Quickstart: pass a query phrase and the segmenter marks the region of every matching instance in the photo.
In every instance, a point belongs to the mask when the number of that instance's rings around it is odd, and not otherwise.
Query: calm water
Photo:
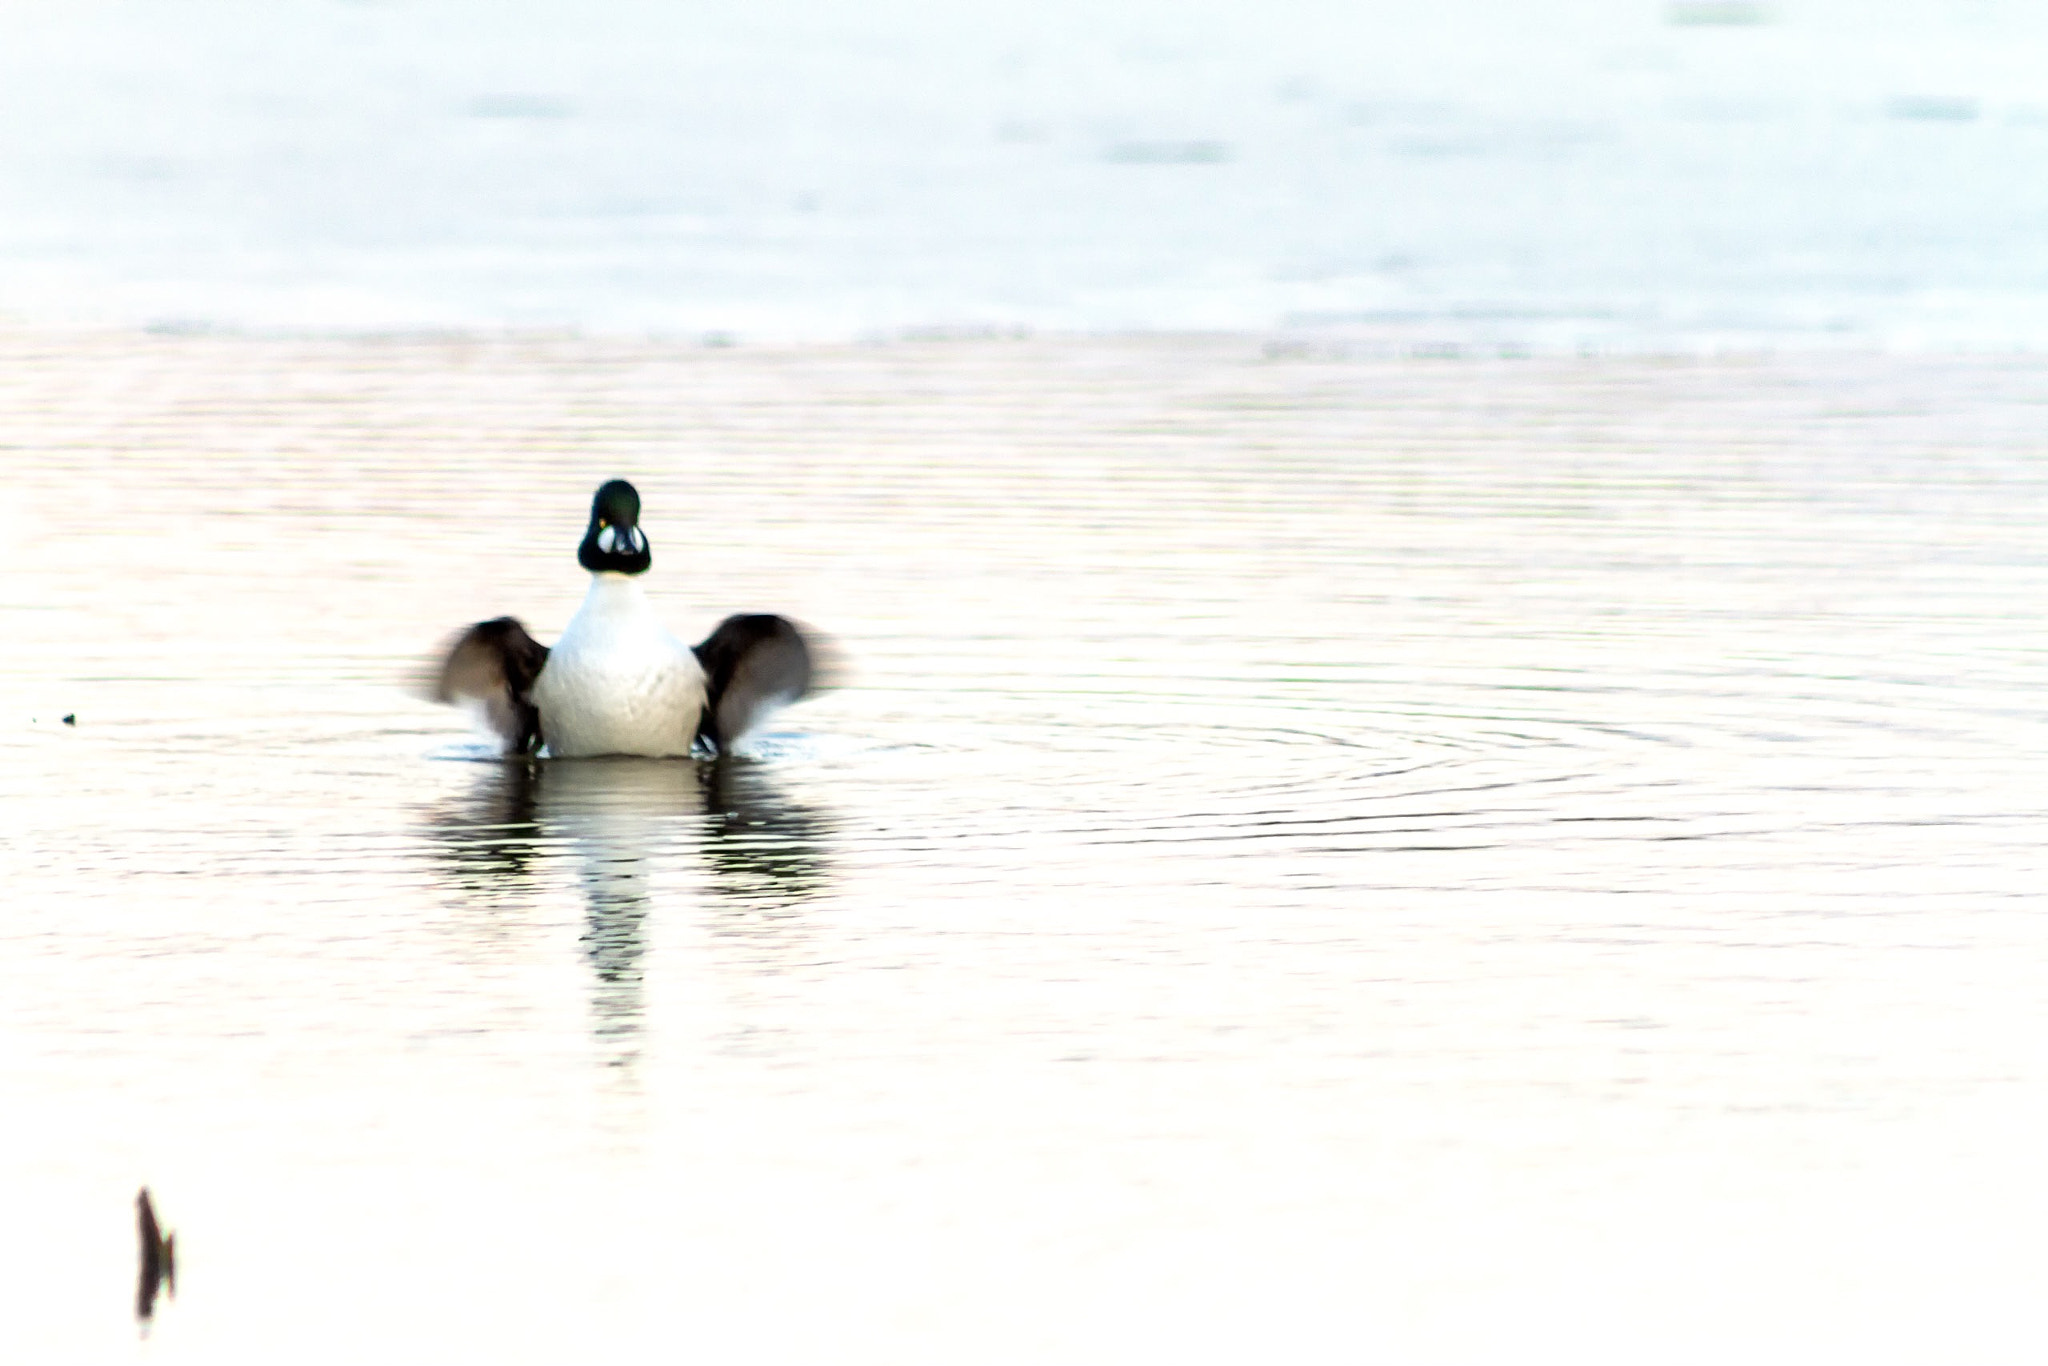
[[[838,341],[915,329],[1284,328],[1387,348],[1710,352],[1727,346],[2048,347],[2047,9],[2029,0],[1048,0],[1021,7],[931,0],[762,0],[743,6],[637,0],[8,0],[0,20],[0,320],[263,330],[510,326]]]
[[[1235,342],[982,343],[756,353],[589,342],[281,342],[0,335],[4,531],[0,1132],[0,1355],[11,1361],[709,1360],[736,1361],[1530,1360],[2016,1360],[2040,1354],[2048,933],[2041,916],[2048,481],[2042,361],[1338,362]],[[407,693],[412,673],[452,626],[509,609],[551,637],[582,593],[573,555],[591,485],[616,473],[639,481],[657,558],[649,589],[688,635],[732,608],[779,607],[831,631],[845,678],[722,775],[685,762],[485,763],[456,719]],[[180,1241],[183,1286],[144,1339],[132,1319],[134,1187],[148,1181]]]

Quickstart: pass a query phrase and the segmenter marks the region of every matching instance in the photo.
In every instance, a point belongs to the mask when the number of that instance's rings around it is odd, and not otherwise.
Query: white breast
[[[623,754],[659,757],[689,754],[705,698],[704,676],[693,652],[670,634],[660,622],[635,579],[620,574],[595,574],[588,595],[552,650],[533,691],[548,752],[557,758]]]

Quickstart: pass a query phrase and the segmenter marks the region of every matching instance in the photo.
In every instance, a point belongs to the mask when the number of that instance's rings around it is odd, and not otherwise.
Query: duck
[[[640,522],[641,496],[629,481],[613,478],[597,488],[577,559],[591,579],[585,598],[552,648],[537,641],[516,617],[501,617],[468,626],[449,645],[429,691],[436,702],[470,705],[511,755],[564,759],[618,755],[660,758],[725,754],[776,710],[809,694],[813,684],[812,646],[794,623],[778,614],[753,613],[728,616],[699,645],[685,645],[668,631],[641,586],[652,564],[651,544]]]

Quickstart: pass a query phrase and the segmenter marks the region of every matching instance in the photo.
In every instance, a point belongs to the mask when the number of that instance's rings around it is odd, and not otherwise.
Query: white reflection
[[[728,911],[783,923],[794,906],[818,893],[827,879],[819,816],[778,792],[763,767],[741,759],[709,763],[658,759],[616,758],[490,764],[462,800],[433,814],[428,825],[442,856],[437,877],[450,892],[491,905],[529,894],[551,858],[570,861],[587,911],[579,940],[591,970],[592,1032],[607,1065],[628,1067],[638,1060],[645,1017],[645,962],[650,917],[666,904],[660,870],[687,851],[699,852],[710,875],[708,889]]]

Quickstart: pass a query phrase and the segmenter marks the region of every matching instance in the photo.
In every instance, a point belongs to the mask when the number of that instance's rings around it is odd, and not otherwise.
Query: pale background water
[[[1116,0],[1050,0],[1014,6],[910,0],[630,3],[6,0],[0,27],[0,318],[290,330],[504,326],[835,340],[929,328],[1059,331],[1177,328],[1331,330],[1392,346],[1697,351],[1733,346],[2041,346],[2048,326],[2048,8],[2022,0],[1378,0]]]
[[[0,2],[0,1123],[0,1361],[2016,1361],[2041,1358],[2048,936],[2039,914],[2048,749],[2048,360],[2048,18],[2022,4],[881,5],[75,4]],[[782,609],[830,634],[841,686],[787,715],[749,763],[498,764],[410,686],[452,628],[508,610],[551,639],[583,591],[573,557],[593,485],[619,474],[645,493],[656,601],[692,639],[730,610]],[[182,1288],[145,1337],[133,1322],[133,1189],[147,1181],[180,1239]]]

